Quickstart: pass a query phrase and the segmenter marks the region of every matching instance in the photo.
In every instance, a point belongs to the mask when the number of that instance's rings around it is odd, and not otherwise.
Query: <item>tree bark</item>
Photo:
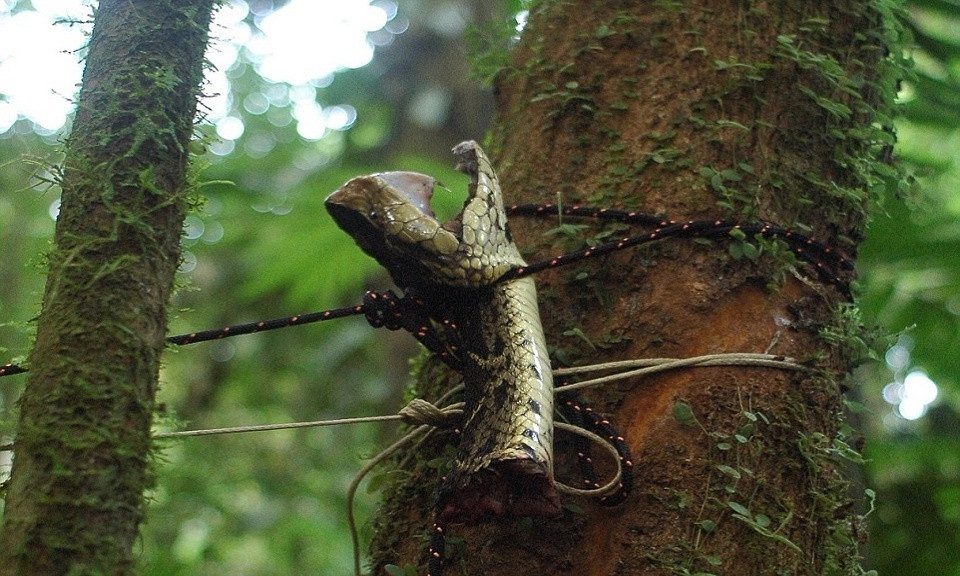
[[[133,566],[132,548],[144,510],[144,490],[150,486],[150,425],[166,326],[166,309],[180,255],[179,241],[190,190],[186,169],[213,0],[102,0],[97,10],[72,133],[67,142],[61,182],[62,200],[35,345],[29,357],[30,377],[20,403],[20,419],[0,541],[0,574],[128,574]]]
[[[718,352],[770,352],[800,359],[815,369],[804,373],[755,368],[696,368],[606,387],[587,397],[619,427],[634,453],[636,485],[626,504],[610,509],[576,501],[560,518],[448,529],[454,537],[448,573],[492,576],[526,574],[860,574],[858,546],[862,533],[839,456],[850,453],[842,427],[842,381],[850,366],[857,325],[841,312],[850,297],[819,281],[809,265],[795,265],[771,242],[759,242],[759,256],[724,242],[668,241],[565,270],[553,270],[538,276],[542,316],[555,360],[579,364],[613,359],[692,356]],[[538,2],[520,41],[497,82],[499,116],[488,143],[508,202],[557,202],[623,207],[685,219],[728,217],[768,221],[803,231],[853,255],[869,208],[878,200],[885,167],[879,159],[893,86],[885,64],[891,24],[881,2],[726,1]],[[412,478],[388,491],[373,545],[375,573],[390,563],[423,571],[432,495],[438,475],[434,451],[411,465]],[[543,233],[557,224],[514,218],[511,227],[532,261],[578,247]],[[440,377],[425,369],[419,388],[429,395]],[[576,478],[562,466],[558,475]]]
[[[814,368],[805,374],[758,368],[696,368],[606,387],[587,397],[619,427],[634,453],[635,489],[626,503],[612,510],[577,501],[558,520],[528,519],[475,527],[452,526],[448,573],[493,576],[503,574],[859,574],[860,517],[842,472],[842,454],[851,454],[842,424],[842,380],[850,367],[858,325],[842,312],[850,297],[817,279],[812,267],[796,264],[770,241],[754,245],[676,240],[539,276],[541,311],[554,360],[579,364],[623,358],[685,357],[718,352],[765,352],[795,357]],[[893,84],[886,61],[891,23],[880,2],[621,1],[538,2],[521,40],[497,82],[499,115],[487,147],[499,167],[506,202],[557,202],[623,207],[684,219],[717,218],[760,219],[803,231],[853,256],[869,209],[879,200],[888,168],[880,160]],[[422,571],[440,443],[410,465],[411,478],[392,489],[379,519],[373,549],[375,573],[390,563]],[[578,246],[543,233],[557,223],[513,219],[513,230],[534,261]],[[420,377],[420,389],[429,396],[443,379],[428,369]]]

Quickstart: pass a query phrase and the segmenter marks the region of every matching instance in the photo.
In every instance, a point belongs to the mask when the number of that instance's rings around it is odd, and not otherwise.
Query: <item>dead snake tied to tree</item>
[[[454,147],[459,169],[472,177],[468,196],[460,215],[440,224],[428,205],[435,182],[432,177],[410,172],[391,172],[353,178],[328,198],[326,204],[336,223],[354,238],[360,247],[384,266],[407,296],[423,303],[424,321],[445,328],[448,355],[457,358],[466,384],[466,402],[457,457],[439,492],[435,532],[450,522],[474,522],[511,515],[547,516],[560,513],[559,498],[553,476],[553,379],[537,305],[535,284],[527,277],[500,282],[506,272],[527,266],[510,235],[499,183],[487,157],[472,140]],[[431,575],[440,572],[440,561],[431,561]],[[438,538],[434,538],[433,556],[439,558]]]

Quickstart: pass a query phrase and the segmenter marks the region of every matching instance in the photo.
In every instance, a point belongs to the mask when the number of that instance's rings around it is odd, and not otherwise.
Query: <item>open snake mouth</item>
[[[379,210],[383,205],[382,198],[386,196],[385,202],[395,204],[401,203],[414,207],[424,216],[435,218],[431,205],[433,190],[437,183],[436,179],[424,174],[406,171],[396,171],[379,173],[353,178],[327,197],[325,204],[328,211],[340,227],[351,232],[356,229],[356,218],[369,218],[375,223],[382,217]],[[381,203],[376,203],[379,198]]]
[[[434,188],[437,184],[436,178],[420,173],[405,171],[379,173],[375,175],[389,186],[410,204],[415,207],[426,216],[435,217],[431,204]]]

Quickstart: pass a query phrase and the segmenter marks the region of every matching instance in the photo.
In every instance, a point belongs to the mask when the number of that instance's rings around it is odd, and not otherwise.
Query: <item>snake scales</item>
[[[510,235],[499,183],[486,155],[475,142],[469,141],[454,147],[459,169],[471,177],[469,195],[460,214],[440,224],[429,205],[435,181],[432,177],[412,172],[386,172],[352,179],[326,199],[326,206],[338,225],[388,270],[397,285],[424,302],[424,313],[435,327],[455,326],[455,330],[446,330],[450,347],[462,351],[466,403],[457,458],[439,493],[438,522],[472,522],[505,515],[550,515],[559,512],[559,500],[553,480],[553,382],[532,278],[497,282],[507,271],[526,265]]]

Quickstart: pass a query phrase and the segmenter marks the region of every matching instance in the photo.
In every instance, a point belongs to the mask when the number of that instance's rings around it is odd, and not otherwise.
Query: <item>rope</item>
[[[560,482],[555,482],[558,492],[570,495],[590,497],[601,497],[612,493],[618,489],[623,476],[623,467],[620,456],[613,444],[600,436],[586,429],[563,422],[554,422],[555,428],[580,435],[601,446],[611,454],[616,464],[616,472],[613,478],[606,484],[597,488],[589,489],[575,488]]]
[[[422,424],[429,425],[433,427],[447,427],[452,421],[452,417],[461,414],[462,410],[453,413],[448,410],[441,409],[427,401],[419,398],[414,398],[403,408],[398,412],[404,422],[408,424]]]
[[[552,373],[555,377],[599,371],[611,369],[634,368],[660,365],[676,361],[676,358],[646,358],[602,363],[590,365],[554,369]],[[724,360],[745,363],[737,365],[767,365],[765,364],[753,364],[754,361],[760,363],[768,361],[774,362],[779,361],[801,368],[803,367],[793,358],[763,353],[720,353],[705,356],[693,357],[703,360],[699,365],[723,365]]]
[[[561,376],[627,368],[633,369],[593,379],[580,381],[555,388],[555,392],[559,393],[606,384],[615,381],[686,367],[727,366],[746,366],[774,368],[788,370],[809,370],[794,359],[767,354],[747,353],[721,353],[682,359],[666,358],[642,359],[612,362],[586,366],[555,369],[553,375]],[[406,423],[444,427],[446,420],[452,417],[441,409],[421,399],[414,399],[396,414],[325,420],[230,427],[157,433],[152,436],[156,439],[169,439],[213,435],[316,427],[321,427],[376,422],[401,421]],[[446,392],[438,401],[439,405],[464,387],[460,385]],[[0,445],[0,451],[13,451],[14,444]]]
[[[325,420],[301,422],[295,422],[261,425],[254,425],[195,430],[157,433],[153,435],[153,439],[164,439],[226,434],[264,431],[316,427],[321,427],[362,423],[408,420],[402,411],[397,414]]]
[[[609,383],[618,380],[626,379],[686,367],[715,366],[743,366],[766,367],[790,370],[807,370],[808,368],[792,360],[783,357],[766,354],[744,353],[723,353],[680,359],[667,358],[636,361],[626,361],[627,365],[638,361],[643,367],[593,379],[580,381],[555,388],[556,393],[567,392]]]
[[[347,521],[352,543],[355,576],[361,576],[360,553],[359,537],[354,512],[355,495],[360,483],[372,469],[395,452],[409,443],[419,435],[429,433],[433,427],[426,425],[421,425],[378,454],[360,470],[351,482],[347,494]]]
[[[413,399],[396,414],[290,423],[242,426],[157,433],[152,436],[156,439],[170,439],[225,434],[287,429],[318,427],[377,422],[400,421],[417,427],[376,455],[360,469],[347,488],[347,521],[352,541],[355,576],[361,576],[359,539],[354,512],[355,495],[360,484],[370,471],[386,459],[418,438],[417,448],[434,429],[453,427],[462,414],[464,402],[438,407],[464,388],[462,384],[450,389],[433,404],[420,398]],[[748,366],[773,368],[785,370],[806,370],[810,369],[789,358],[767,354],[745,353],[720,353],[680,359],[674,358],[656,358],[611,362],[587,366],[553,369],[554,376],[564,376],[610,370],[620,370],[613,374],[556,387],[554,392],[561,393],[606,384],[620,380],[683,368],[714,366]],[[591,497],[606,495],[616,490],[623,478],[623,466],[616,448],[607,440],[588,430],[562,422],[555,422],[554,426],[558,429],[580,435],[601,446],[614,458],[617,468],[613,478],[600,488],[582,489],[556,482],[557,491],[564,494]],[[0,445],[0,451],[13,451],[14,444]],[[404,462],[416,451],[411,449]]]
[[[352,542],[355,576],[361,576],[359,540],[354,511],[355,494],[360,484],[367,474],[381,462],[401,448],[413,441],[417,436],[428,434],[438,426],[431,424],[423,423],[390,446],[380,452],[358,471],[348,487],[347,496],[347,520]],[[454,418],[462,414],[463,402],[452,404],[443,408],[439,408],[422,399],[413,399],[405,408],[401,410],[401,414],[407,411],[405,418],[421,418],[443,424],[452,424]],[[449,392],[437,402],[442,402],[444,397],[448,396]]]

